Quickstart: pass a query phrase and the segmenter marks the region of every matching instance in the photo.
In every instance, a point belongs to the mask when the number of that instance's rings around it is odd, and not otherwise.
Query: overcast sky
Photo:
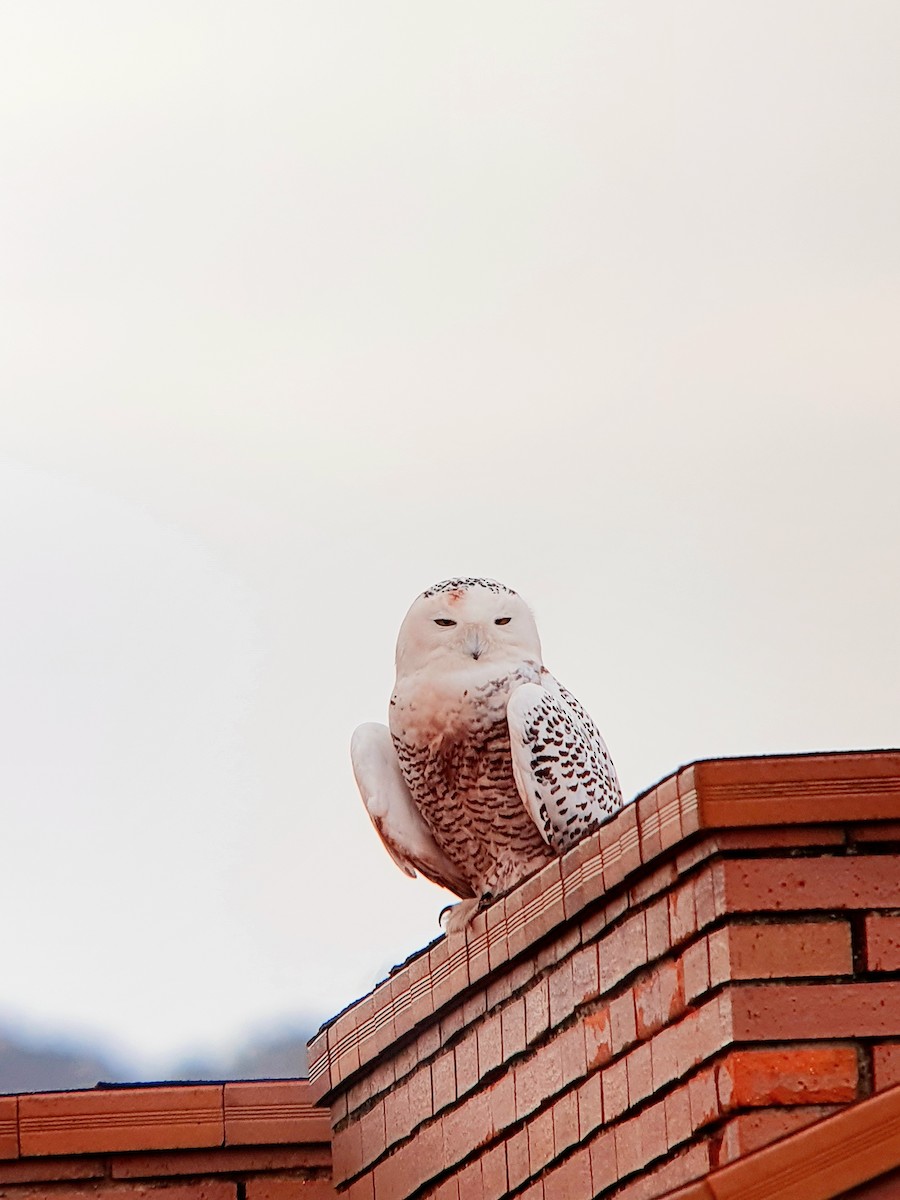
[[[2,804],[0,894],[0,1018],[95,1036],[152,1074],[174,1055],[223,1048],[272,1022],[331,1016],[433,935],[447,894],[399,874],[373,834],[353,785],[346,745],[357,722],[385,719],[398,623],[419,590],[453,574],[490,574],[520,591],[535,609],[548,665],[586,704],[605,734],[629,798],[694,757],[897,745],[900,710],[900,391],[900,9],[895,0],[612,3],[351,3],[202,0],[11,0],[0,13],[0,540]]]

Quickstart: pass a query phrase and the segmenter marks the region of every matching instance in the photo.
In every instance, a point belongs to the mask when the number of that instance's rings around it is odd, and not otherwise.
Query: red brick
[[[675,1076],[682,1076],[709,1057],[713,1050],[709,1043],[709,1030],[705,1031],[701,1026],[701,1021],[708,1025],[709,1021],[710,1001],[702,1008],[688,1013],[685,1018],[676,1024],[660,1031],[653,1039],[653,1044],[660,1038],[664,1046],[671,1037],[671,1046],[670,1053],[674,1053],[676,1063]],[[707,1038],[703,1038],[703,1032],[707,1032]]]
[[[577,1007],[596,998],[599,993],[599,969],[597,945],[593,943],[577,950],[572,958],[572,991],[574,1005]]]
[[[558,1097],[552,1108],[553,1118],[555,1157],[559,1157],[570,1147],[579,1141],[578,1106],[576,1092],[572,1090]]]
[[[583,1078],[587,1071],[584,1027],[579,1021],[560,1034],[556,1039],[559,1051],[563,1086],[575,1082]]]
[[[444,1180],[434,1191],[429,1193],[429,1200],[460,1200],[458,1177],[454,1175]],[[380,1195],[376,1200],[381,1200]]]
[[[708,938],[704,937],[688,946],[684,952],[681,960],[683,967],[683,983],[686,1002],[690,1003],[709,989],[710,985],[710,976]]]
[[[105,1166],[102,1159],[78,1158],[62,1158],[54,1156],[48,1159],[16,1159],[0,1162],[0,1184],[19,1184],[37,1182],[52,1182],[101,1178],[105,1173]]]
[[[635,1041],[637,1037],[633,991],[629,989],[610,1003],[609,1008],[613,1052],[617,1053]]]
[[[791,825],[778,827],[774,826],[750,827],[716,830],[714,837],[715,848],[719,851],[732,851],[738,849],[768,849],[787,848],[792,850],[798,847],[843,845],[846,839],[842,828],[821,825],[812,827],[808,826]]]
[[[705,1142],[686,1149],[674,1158],[649,1171],[642,1172],[640,1176],[630,1184],[616,1192],[616,1200],[661,1200],[664,1193],[667,1200],[712,1200],[712,1193],[706,1189],[706,1184],[698,1185],[698,1192],[680,1190],[681,1186],[691,1180],[699,1179],[710,1171],[709,1145]],[[672,1188],[680,1188],[677,1193],[670,1192]]]
[[[385,1146],[391,1145],[405,1137],[410,1133],[413,1127],[413,1119],[409,1096],[408,1085],[405,1081],[384,1098],[385,1136]]]
[[[533,953],[533,959],[537,974],[554,967],[569,956],[581,942],[581,937],[579,927],[574,925],[561,930],[558,927],[555,931],[555,936],[549,939]]]
[[[603,860],[604,888],[609,891],[641,865],[640,847],[635,804],[629,804],[622,809],[613,820],[603,825],[599,831],[599,842]]]
[[[704,867],[697,876],[694,882],[695,905],[698,930],[702,930],[714,921],[718,915],[716,898],[717,886],[722,887],[722,863],[712,863]]]
[[[886,1037],[900,1035],[900,981],[877,983],[839,983],[796,985],[746,985],[733,987],[730,997],[734,1039],[739,1041],[829,1038]]]
[[[621,1058],[604,1069],[602,1073],[602,1085],[604,1117],[607,1123],[615,1121],[628,1108],[628,1094],[627,1067],[625,1059]]]
[[[668,1148],[664,1101],[660,1101],[642,1110],[640,1118],[641,1124],[641,1137],[645,1163],[649,1163],[657,1160],[666,1154]]]
[[[773,1108],[738,1114],[726,1122],[718,1138],[718,1166],[734,1161],[788,1134],[812,1124],[837,1111],[837,1106],[807,1106],[801,1107]]]
[[[362,1115],[359,1121],[363,1165],[371,1163],[383,1153],[386,1143],[386,1131],[384,1101],[379,1101],[369,1110]]]
[[[347,1200],[375,1200],[375,1195],[374,1176],[368,1173],[352,1184],[347,1192],[343,1194]]]
[[[506,1146],[501,1142],[487,1151],[480,1160],[482,1173],[482,1186],[485,1200],[500,1200],[507,1195],[508,1187]]]
[[[572,971],[571,959],[567,959],[556,968],[550,975],[548,979],[549,997],[549,1021],[551,1027],[555,1027],[563,1022],[574,1010],[575,1004],[573,992]]]
[[[504,1060],[508,1061],[511,1057],[524,1051],[526,1043],[525,1030],[525,1003],[524,998],[520,997],[511,1002],[502,1009],[501,1014],[502,1051]]]
[[[874,1087],[877,1092],[900,1083],[900,1043],[888,1043],[874,1046],[872,1052],[873,1057]]]
[[[345,1128],[334,1132],[332,1141],[333,1173],[334,1180],[338,1183],[342,1183],[360,1171],[364,1163],[360,1121],[352,1121]]]
[[[900,855],[859,855],[848,857],[825,856],[818,858],[729,860],[723,863],[725,904],[729,913],[745,912],[818,909],[826,911],[886,907],[897,903],[897,881],[900,877]]]
[[[734,979],[812,977],[852,973],[852,954],[850,928],[846,921],[810,921],[772,924],[736,924],[727,929],[730,977]]]
[[[688,880],[669,894],[669,920],[671,943],[677,945],[693,936],[697,931],[697,918],[694,895],[694,881]]]
[[[900,916],[893,916],[874,914],[867,914],[865,926],[866,960],[868,968],[873,971],[900,971]],[[900,899],[900,884],[898,884],[898,899]]]
[[[466,1027],[474,1025],[476,1021],[486,1013],[487,1007],[486,992],[482,987],[464,998],[462,1006],[463,1023]]]
[[[719,1099],[723,1109],[780,1105],[846,1103],[856,1099],[858,1083],[858,1062],[855,1048],[848,1046],[799,1046],[788,1049],[745,1049],[732,1051],[718,1068],[717,1075]]]
[[[516,1121],[517,1116],[514,1073],[507,1072],[495,1081],[486,1089],[495,1131],[506,1129]]]
[[[688,1095],[692,1125],[695,1132],[719,1118],[720,1112],[716,1082],[715,1068],[704,1068],[688,1081]]]
[[[688,1015],[677,1027],[683,1031],[681,1046],[685,1053],[679,1058],[683,1073],[689,1066],[696,1065],[710,1057],[736,1038],[732,1030],[732,1011],[728,992],[710,998],[701,1008]]]
[[[607,1189],[615,1185],[620,1176],[616,1154],[615,1132],[611,1129],[603,1129],[591,1142],[589,1146],[592,1182],[596,1195],[600,1195]]]
[[[515,1085],[517,1117],[520,1119],[534,1111],[549,1097],[556,1094],[562,1086],[562,1075],[560,1058],[556,1042],[551,1042],[543,1047],[530,1058],[517,1064],[514,1075]]]
[[[329,1181],[299,1178],[295,1176],[268,1176],[260,1178],[251,1178],[246,1183],[246,1200],[336,1200],[337,1194]],[[163,1192],[159,1200],[169,1200],[167,1193]],[[198,1190],[195,1194],[199,1198],[202,1193]]]
[[[661,853],[661,842],[659,828],[658,805],[658,790],[654,788],[636,799],[635,804],[637,811],[637,822],[639,833],[642,862],[649,863]]]
[[[24,1095],[19,1097],[20,1152],[24,1155],[89,1153],[98,1151],[139,1150],[220,1146],[224,1140],[223,1089],[221,1085],[192,1085],[167,1087],[106,1089],[86,1091]]]
[[[895,752],[864,752],[779,756],[699,762],[692,765],[693,782],[700,795],[700,814],[705,825],[784,824],[835,821],[896,819],[898,806],[896,777],[900,771],[900,756]]]
[[[579,1123],[579,1140],[583,1141],[603,1123],[602,1085],[600,1074],[594,1074],[587,1079],[576,1089]]]
[[[591,1200],[595,1194],[592,1187],[590,1155],[589,1150],[585,1148],[576,1152],[549,1172],[544,1181],[544,1196],[565,1198],[565,1200]]]
[[[657,866],[650,870],[646,870],[636,877],[628,891],[630,907],[635,907],[656,896],[676,883],[678,876],[677,870],[674,862],[670,861]]]
[[[875,821],[857,825],[850,825],[848,832],[851,840],[855,842],[873,842],[896,841],[900,844],[900,821]]]
[[[484,1146],[494,1135],[495,1127],[491,1089],[474,1093],[465,1103],[447,1113],[440,1123],[443,1127],[444,1161],[449,1166],[467,1157],[471,1152]],[[409,1145],[415,1148],[415,1139]]]
[[[457,1174],[456,1180],[460,1197],[464,1197],[468,1200],[484,1200],[483,1179],[480,1161],[476,1160],[462,1168]]]
[[[479,1081],[479,1074],[477,1044],[477,1037],[474,1030],[463,1037],[454,1050],[457,1094],[461,1097],[476,1087]]]
[[[667,896],[649,905],[645,912],[647,948],[648,961],[652,962],[666,954],[670,947],[669,908]]]
[[[511,1191],[522,1184],[529,1176],[528,1138],[527,1127],[523,1127],[509,1138],[506,1143],[508,1178],[508,1185]]]
[[[556,858],[540,871],[526,879],[517,890],[521,894],[521,910],[515,915],[525,922],[516,930],[510,929],[508,936],[510,956],[515,956],[546,935],[555,931],[564,924],[565,916],[560,860]]]
[[[709,985],[712,989],[732,980],[730,929],[726,926],[710,932],[706,937],[709,967]]]
[[[436,1058],[431,1064],[431,1071],[433,1102],[434,1111],[436,1114],[456,1101],[457,1095],[454,1053],[450,1051]]]
[[[513,965],[507,964],[503,970],[495,973],[487,983],[486,998],[488,1009],[492,1009],[500,1006],[514,994],[526,986],[536,973],[534,967],[534,959],[530,956],[520,960]]]
[[[156,1200],[237,1200],[237,1182],[229,1180],[217,1179],[186,1182],[168,1182],[159,1189],[130,1184],[108,1187],[94,1183],[87,1183],[82,1186],[71,1184],[58,1188],[51,1186],[35,1190],[31,1187],[1,1192],[5,1198],[19,1197],[23,1200],[46,1200],[52,1196],[54,1200],[95,1200],[102,1196],[104,1200],[143,1200],[151,1196]],[[313,1200],[335,1200],[336,1193],[332,1192],[316,1195]]]
[[[421,1030],[416,1039],[416,1056],[418,1063],[429,1059],[440,1050],[441,1046],[440,1028],[438,1022],[432,1022]]]
[[[486,923],[488,943],[489,963],[491,972],[495,972],[506,964],[510,958],[507,933],[508,921],[508,913],[506,899],[501,899],[490,906],[486,913]]]
[[[516,1200],[547,1200],[544,1189],[543,1180],[537,1180],[528,1187]]]
[[[637,1046],[627,1055],[626,1060],[629,1101],[629,1106],[634,1107],[653,1093],[653,1084],[651,1060],[651,1048],[649,1044],[645,1043]]]
[[[603,1065],[612,1058],[612,1037],[609,1018],[609,1009],[605,1006],[586,1016],[583,1021],[583,1029],[585,1041],[587,1070],[591,1070]]]
[[[469,985],[467,945],[462,938],[449,939],[445,937],[438,941],[429,952],[429,971],[433,986],[433,1012],[437,1010],[457,997]]]
[[[546,977],[529,990],[525,995],[526,1041],[529,1045],[543,1035],[549,1029],[549,986]]]
[[[16,1096],[0,1096],[0,1158],[12,1159],[18,1156],[18,1102]]]
[[[500,1065],[503,1060],[501,1030],[501,1019],[500,1014],[494,1014],[485,1018],[477,1028],[477,1057],[479,1078],[483,1079],[485,1075]]]
[[[426,1065],[415,1072],[409,1079],[408,1084],[411,1124],[412,1129],[433,1115],[432,1098],[432,1085],[430,1068]]]
[[[677,783],[677,779],[674,775],[662,781],[657,787],[660,836],[662,848],[667,849],[679,843],[682,839],[683,835]]]
[[[644,1167],[646,1160],[642,1139],[642,1117],[638,1115],[615,1125],[614,1130],[617,1162],[620,1178],[625,1178]]]
[[[446,1045],[464,1028],[463,1004],[457,1004],[440,1017],[440,1039],[441,1045]]]
[[[584,907],[603,894],[604,889],[599,834],[594,834],[581,842],[564,856],[561,861],[561,869],[566,919],[570,920],[581,912]]]
[[[217,1147],[204,1150],[178,1150],[162,1152],[116,1154],[107,1159],[109,1173],[113,1179],[151,1180],[175,1176],[196,1176],[237,1173],[285,1173],[295,1171],[332,1173],[332,1163],[338,1161],[340,1147],[337,1143],[334,1148],[323,1145],[309,1146]],[[345,1131],[334,1136],[343,1139],[354,1136]],[[357,1123],[354,1127],[357,1143],[359,1138],[359,1128]],[[360,1157],[358,1150],[354,1170],[358,1169]],[[61,1161],[54,1160],[28,1160],[34,1162]]]
[[[654,1092],[657,1091],[677,1078],[680,1073],[680,1065],[682,1033],[677,1026],[669,1026],[656,1033],[650,1043]]]
[[[673,1148],[691,1139],[694,1131],[692,1124],[689,1091],[689,1085],[683,1085],[670,1092],[664,1100],[666,1121],[667,1141],[669,1147]]]
[[[647,947],[645,915],[642,911],[629,917],[605,936],[600,944],[599,953],[601,988],[604,992],[611,990],[622,980],[647,962]]]
[[[547,1109],[535,1117],[528,1125],[529,1175],[535,1175],[554,1159],[554,1137],[552,1109]]]
[[[660,963],[649,975],[638,981],[634,989],[637,1034],[639,1038],[647,1038],[658,1029],[676,1019],[684,1010],[684,995],[683,968],[680,960]]]

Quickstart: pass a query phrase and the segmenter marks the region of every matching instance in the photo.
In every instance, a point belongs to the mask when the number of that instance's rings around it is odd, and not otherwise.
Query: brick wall
[[[12,1200],[89,1200],[140,1200],[151,1196],[156,1200],[333,1200],[329,1127],[326,1117],[312,1105],[305,1081],[100,1088],[88,1091],[0,1096],[0,1197]]]
[[[335,1188],[353,1200],[541,1198],[651,1200],[900,1080],[900,752],[715,761],[687,767],[632,804],[595,835],[480,915],[464,941],[441,939],[322,1030],[310,1047],[311,1094],[330,1107]]]

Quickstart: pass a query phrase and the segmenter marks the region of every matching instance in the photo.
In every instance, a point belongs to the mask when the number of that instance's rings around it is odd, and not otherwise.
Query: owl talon
[[[482,903],[481,898],[466,899],[457,904],[445,907],[442,911],[439,918],[441,926],[448,937],[454,937],[465,933],[472,921],[481,909]]]

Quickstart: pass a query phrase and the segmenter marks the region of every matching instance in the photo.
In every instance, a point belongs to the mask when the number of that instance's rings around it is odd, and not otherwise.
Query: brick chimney
[[[630,805],[600,831],[481,914],[464,941],[440,940],[396,969],[386,981],[323,1028],[310,1047],[310,1095],[331,1109],[334,1187],[351,1200],[481,1200],[615,1197],[619,1200],[651,1200],[700,1179],[685,1196],[745,1195],[726,1183],[752,1152],[817,1123],[900,1081],[900,751],[706,761],[682,769]],[[891,1138],[900,1164],[900,1098],[877,1098],[847,1111],[859,1125],[868,1104],[878,1106],[882,1171]],[[840,1186],[869,1179],[865,1145],[842,1117],[815,1144],[846,1130],[856,1149],[842,1157],[864,1164]]]

